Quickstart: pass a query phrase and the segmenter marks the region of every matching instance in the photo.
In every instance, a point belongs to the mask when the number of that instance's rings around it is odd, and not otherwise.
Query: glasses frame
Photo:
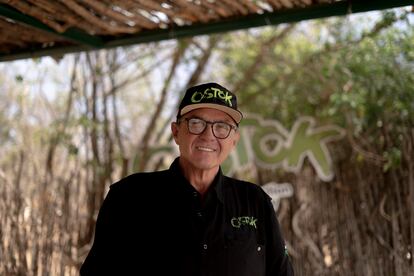
[[[189,132],[190,133],[194,135],[201,135],[207,128],[208,124],[212,125],[211,126],[212,132],[215,138],[216,137],[218,139],[225,139],[229,137],[232,130],[237,130],[238,126],[233,125],[222,121],[209,121],[196,117],[192,117],[188,118],[181,118],[177,121],[180,122],[183,120],[187,121],[187,128]],[[214,125],[218,123],[227,125],[231,128],[230,129],[225,137],[218,137],[215,132],[214,129]],[[194,119],[201,121],[205,123],[205,126],[201,132],[197,133],[191,131],[190,128],[190,120],[191,120]]]

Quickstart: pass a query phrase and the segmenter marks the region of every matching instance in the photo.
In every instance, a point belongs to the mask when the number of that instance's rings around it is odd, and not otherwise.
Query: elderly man
[[[237,100],[235,95],[217,83],[207,83],[188,88],[178,109],[176,121],[171,124],[171,130],[180,153],[168,170],[146,173],[135,173],[112,185],[98,214],[94,243],[81,268],[81,275],[143,275],[214,276],[279,276],[293,275],[293,271],[284,243],[270,198],[258,185],[228,177],[222,174],[220,166],[235,147],[239,139],[238,126],[243,116],[237,108]]]

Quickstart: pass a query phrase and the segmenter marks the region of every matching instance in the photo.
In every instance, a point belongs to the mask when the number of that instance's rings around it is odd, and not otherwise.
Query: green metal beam
[[[131,36],[109,41],[105,43],[105,47],[123,46],[151,42],[176,38],[180,38],[224,32],[250,28],[268,25],[275,25],[283,23],[289,23],[312,19],[323,18],[334,16],[348,15],[353,13],[357,13],[370,11],[387,9],[411,5],[414,5],[414,0],[355,0],[351,1],[343,1],[326,4],[312,6],[307,8],[289,9],[282,11],[254,15],[205,24],[200,24],[182,27],[178,27],[166,30],[142,32],[136,35]]]
[[[162,30],[147,31],[134,35],[130,35],[119,38],[102,38],[103,44],[100,48],[109,48],[153,42],[171,39],[177,39],[187,37],[238,30],[268,25],[275,25],[283,23],[287,23],[333,16],[349,15],[349,14],[394,8],[406,6],[414,5],[414,0],[350,0],[334,2],[329,4],[317,5],[306,8],[291,9],[270,13],[254,15],[211,23],[180,27],[174,27],[170,29]],[[62,55],[66,53],[71,53],[91,50],[90,48],[80,45],[79,46],[61,47],[56,47],[45,49],[41,49],[0,55],[0,61],[12,60],[51,55]]]
[[[66,31],[62,33],[57,32],[45,24],[34,18],[30,16],[26,15],[11,7],[5,4],[0,4],[0,16],[11,19],[16,22],[21,23],[27,26],[31,27],[47,32],[75,43],[84,45],[95,48],[99,48],[103,46],[103,43],[100,37],[90,35],[83,32],[79,30],[73,28]]]

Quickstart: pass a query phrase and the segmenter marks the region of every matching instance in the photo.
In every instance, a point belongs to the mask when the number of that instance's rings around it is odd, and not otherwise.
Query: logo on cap
[[[195,91],[191,97],[191,102],[194,103],[198,103],[204,100],[205,99],[209,99],[213,98],[218,99],[222,101],[227,105],[231,107],[232,107],[232,101],[231,101],[233,97],[231,94],[230,96],[228,91],[222,91],[222,90],[218,88],[211,87],[205,89],[204,92]]]
[[[236,123],[239,124],[243,116],[241,112],[237,108],[237,97],[231,92],[217,83],[206,83],[188,88],[180,104],[178,109],[177,118],[190,111],[199,108],[211,108],[223,111],[233,118]]]

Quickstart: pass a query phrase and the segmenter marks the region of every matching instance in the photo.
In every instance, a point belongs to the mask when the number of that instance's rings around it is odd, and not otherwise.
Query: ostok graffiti
[[[260,117],[256,115],[248,115],[242,120],[240,131],[241,136],[236,150],[229,157],[222,166],[224,171],[230,174],[242,168],[246,165],[253,163],[265,168],[272,168],[283,167],[284,170],[291,172],[298,173],[302,167],[305,157],[309,158],[310,162],[315,169],[320,179],[326,181],[330,181],[333,177],[333,173],[332,162],[326,144],[331,141],[339,139],[344,136],[344,130],[334,125],[329,125],[321,127],[315,127],[315,120],[310,117],[300,117],[294,124],[290,132],[285,129],[278,121],[272,120],[264,120]]]
[[[319,127],[315,127],[315,120],[310,117],[301,117],[295,122],[290,131],[286,130],[278,121],[272,120],[265,120],[256,115],[247,114],[241,123],[240,132],[241,136],[237,147],[223,164],[222,169],[225,174],[231,174],[252,164],[256,164],[261,167],[268,168],[276,168],[281,167],[285,170],[291,172],[298,173],[300,170],[306,157],[307,157],[321,180],[328,181],[333,178],[333,172],[332,163],[327,146],[328,142],[342,138],[344,134],[344,130],[334,125],[330,125]],[[155,154],[150,156],[150,164],[156,164],[161,156],[169,156],[168,161],[177,155],[176,145],[168,145],[166,146],[153,148],[152,151]]]

